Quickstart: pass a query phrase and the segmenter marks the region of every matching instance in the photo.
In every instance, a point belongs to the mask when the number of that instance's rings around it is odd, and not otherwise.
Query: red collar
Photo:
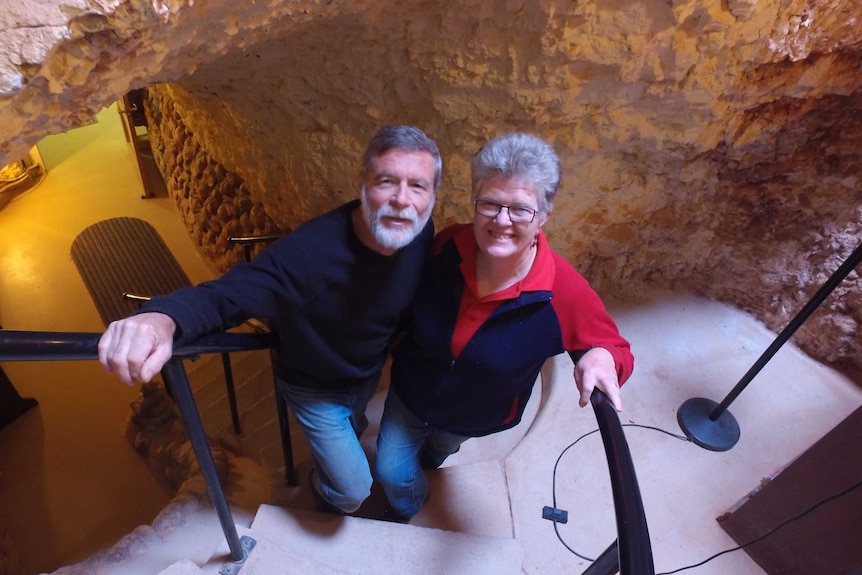
[[[534,291],[549,291],[553,288],[554,275],[553,254],[547,243],[544,232],[540,229],[538,234],[537,253],[531,269],[523,279],[502,291],[490,295],[482,299],[515,299],[523,292]],[[476,258],[478,247],[473,230],[472,224],[457,224],[458,228],[453,232],[453,239],[462,259],[460,268],[466,284],[473,294],[477,294],[476,277]]]

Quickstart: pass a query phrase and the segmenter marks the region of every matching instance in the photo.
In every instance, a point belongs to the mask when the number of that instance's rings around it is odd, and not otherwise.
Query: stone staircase
[[[444,574],[487,575],[521,575],[524,558],[523,544],[513,537],[511,514],[500,502],[507,499],[503,467],[495,462],[483,462],[439,470],[431,477],[432,489],[438,499],[448,500],[447,493],[459,493],[464,505],[428,506],[414,519],[415,525],[406,525],[359,517],[329,515],[312,511],[307,485],[291,488],[295,498],[285,506],[261,504],[253,515],[243,508],[231,505],[239,536],[252,538],[255,544],[239,572],[244,575],[317,575],[378,574],[439,575]],[[217,575],[226,567],[234,567],[215,511],[201,499],[174,500],[150,526],[142,526],[124,537],[112,548],[95,555],[85,562],[56,571],[53,575]],[[449,529],[434,526],[444,523]]]
[[[240,534],[254,538],[255,545],[240,571],[243,575],[380,574],[438,575],[446,573],[480,575],[520,575],[524,552],[520,543],[510,537],[496,537],[392,523],[357,517],[339,517],[298,509],[263,505],[259,509],[249,529],[240,528]],[[215,574],[230,560],[227,544],[221,543],[207,562],[200,564],[188,559],[177,561],[162,571],[159,575]]]
[[[269,353],[263,350],[230,354],[241,429],[239,436],[234,431],[228,404],[221,355],[209,355],[184,363],[207,436],[230,452],[225,490],[238,531],[256,542],[240,574],[436,574],[521,574],[525,548],[515,537],[503,460],[521,432],[509,433],[508,447],[501,448],[498,442],[475,442],[451,458],[453,465],[428,474],[433,496],[419,514],[408,525],[379,521],[385,499],[376,483],[369,499],[354,516],[335,516],[314,512],[314,500],[306,479],[311,466],[310,452],[294,421],[290,425],[299,486],[286,486]],[[116,544],[81,563],[57,570],[54,575],[145,575],[218,574],[231,558],[216,514],[207,498],[180,493],[151,524],[139,527]],[[384,381],[368,409],[370,423],[362,442],[370,458],[374,456],[376,436],[388,382]]]

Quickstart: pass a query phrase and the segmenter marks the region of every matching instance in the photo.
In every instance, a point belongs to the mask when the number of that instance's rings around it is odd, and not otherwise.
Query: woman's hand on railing
[[[136,315],[111,323],[99,341],[98,348],[99,361],[108,373],[112,373],[129,386],[139,382],[148,382],[157,374],[173,355],[173,337],[176,325],[173,319],[164,314],[151,312]]]
[[[580,407],[584,407],[589,404],[594,389],[602,390],[618,413],[622,411],[619,382],[613,357],[609,351],[601,347],[594,347],[583,354],[574,367],[574,378],[580,394],[579,403]]]

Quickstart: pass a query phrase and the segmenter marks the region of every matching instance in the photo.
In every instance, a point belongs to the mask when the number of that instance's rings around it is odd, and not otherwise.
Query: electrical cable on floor
[[[552,504],[555,509],[557,508],[556,491],[556,482],[557,468],[560,461],[565,453],[583,439],[599,431],[598,428],[581,436],[563,450],[558,457],[553,468],[552,481]],[[558,530],[558,521],[553,521],[554,529],[558,539],[571,553],[584,560],[592,562],[596,559],[584,556],[573,549],[563,540]]]
[[[783,527],[802,518],[822,505],[847,494],[862,485],[862,479],[854,484],[838,492],[824,498],[798,514],[785,520],[774,526],[761,535],[741,545],[721,551],[698,563],[679,568],[672,571],[662,572],[655,575],[670,575],[701,566],[723,555],[743,549],[760,541],[771,535]],[[552,499],[553,507],[557,509],[556,498],[556,477],[558,464],[565,453],[583,439],[598,432],[599,428],[582,435],[564,449],[557,458],[554,466],[552,478]],[[639,424],[623,424],[622,427],[637,427],[657,431],[686,442],[692,442],[689,438],[655,427]],[[555,534],[564,547],[579,558],[591,562],[596,560],[579,553],[567,544],[563,539],[558,529],[558,521],[553,521]]]
[[[557,468],[561,459],[565,453],[583,439],[593,434],[597,433],[600,429],[596,429],[582,435],[562,451],[555,462],[552,479],[552,505],[557,510],[556,495],[556,482]],[[664,433],[682,441],[691,442],[687,437],[669,432],[660,428],[639,424],[623,424],[623,427],[640,427]],[[576,556],[584,560],[592,562],[596,559],[584,556],[573,549],[563,540],[558,530],[558,521],[553,521],[555,533],[563,546]]]

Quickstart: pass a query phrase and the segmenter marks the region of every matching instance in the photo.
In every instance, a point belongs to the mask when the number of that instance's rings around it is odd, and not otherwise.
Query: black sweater
[[[366,247],[353,230],[351,213],[359,204],[358,199],[307,222],[292,233],[275,242],[251,263],[239,263],[219,279],[154,298],[143,306],[141,311],[157,311],[171,316],[176,323],[175,345],[182,345],[207,333],[229,329],[252,317],[266,319],[279,338],[277,373],[294,384],[327,389],[347,389],[378,379],[386,359],[390,341],[398,324],[414,297],[424,260],[433,235],[433,224],[429,222],[416,240],[392,256],[384,256]]]

